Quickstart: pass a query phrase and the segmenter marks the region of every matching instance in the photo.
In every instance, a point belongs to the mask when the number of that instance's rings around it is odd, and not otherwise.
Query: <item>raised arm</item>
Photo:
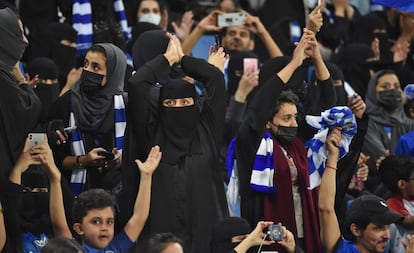
[[[47,137],[45,137],[45,141],[43,145],[38,145],[32,148],[31,153],[34,159],[38,160],[43,166],[48,175],[50,183],[49,193],[50,195],[49,205],[49,209],[50,217],[54,232],[56,236],[62,236],[67,238],[72,239],[72,235],[67,222],[64,205],[63,196],[61,185],[61,174],[59,170],[55,164],[52,151],[48,144]]]
[[[201,20],[188,36],[183,40],[182,45],[183,51],[185,55],[190,55],[193,48],[198,41],[205,33],[210,32],[218,32],[222,29],[221,28],[217,26],[217,16],[223,12],[217,11],[219,10],[214,10]]]
[[[250,32],[251,31],[258,36],[265,46],[269,54],[270,58],[278,57],[279,56],[283,56],[283,54],[279,47],[273,39],[263,24],[258,17],[250,15],[249,13],[245,12],[244,12],[246,17],[245,22],[245,26],[249,28]]]
[[[340,128],[334,128],[331,133],[326,139],[326,143],[329,151],[327,159],[325,163],[325,170],[322,177],[319,192],[319,199],[318,203],[319,209],[320,226],[321,242],[327,253],[331,253],[341,235],[338,220],[334,209],[336,189],[336,173],[339,154],[339,148],[338,148],[341,138]]]
[[[142,230],[149,215],[151,192],[152,174],[158,166],[162,156],[159,146],[153,146],[148,155],[147,160],[143,163],[139,160],[135,160],[136,163],[140,171],[140,180],[138,192],[137,197],[135,201],[134,210],[132,216],[129,220],[124,228],[124,231],[127,235],[131,241],[136,241]]]

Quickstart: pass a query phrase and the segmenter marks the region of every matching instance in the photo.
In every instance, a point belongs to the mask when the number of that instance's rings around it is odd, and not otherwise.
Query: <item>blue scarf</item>
[[[122,147],[125,129],[126,123],[126,117],[124,100],[122,95],[115,95],[114,98],[115,125],[115,147],[122,153]],[[86,186],[86,168],[80,168],[72,171],[70,186],[72,193],[76,196],[85,190]],[[78,128],[71,133],[71,144],[72,154],[75,156],[85,155],[86,154],[81,132]],[[70,126],[76,126],[75,118],[73,112],[71,112],[69,122]]]
[[[343,158],[348,153],[350,144],[354,135],[356,134],[357,126],[355,116],[349,108],[345,106],[336,106],[321,113],[321,116],[314,116],[306,115],[306,122],[313,128],[318,130],[314,137],[305,143],[305,145],[308,149],[307,155],[309,164],[310,184],[310,190],[320,185],[321,178],[325,167],[325,162],[327,157],[328,151],[325,141],[330,132],[330,129],[337,126],[342,128],[342,138],[339,145],[340,154],[338,158]]]
[[[273,147],[273,140],[271,134],[267,132],[265,132],[258,149],[255,158],[251,176],[250,185],[251,188],[257,191],[269,193],[275,192],[276,189],[273,183],[274,168]],[[235,154],[236,138],[233,138],[229,145],[227,153],[226,161],[225,165],[228,171],[229,184],[227,190],[227,198],[230,204],[236,204],[239,196],[239,182],[238,177],[237,164]]]
[[[73,25],[74,29],[78,31],[77,42],[77,55],[82,56],[86,55],[87,50],[92,46],[93,38],[92,10],[90,0],[73,0],[73,12],[72,10],[73,17]],[[127,22],[124,5],[122,0],[114,0],[114,9],[117,15],[119,21],[124,32],[125,39],[128,40],[131,38],[131,34],[130,29],[127,24]]]

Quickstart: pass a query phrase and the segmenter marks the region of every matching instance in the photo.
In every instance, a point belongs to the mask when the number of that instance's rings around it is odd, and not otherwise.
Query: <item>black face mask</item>
[[[291,127],[281,126],[279,125],[276,133],[273,133],[274,137],[278,140],[280,144],[286,144],[290,143],[295,139],[297,135],[298,127]]]
[[[80,79],[81,85],[80,90],[88,96],[92,95],[98,91],[102,88],[102,81],[104,77],[104,75],[99,74],[92,72],[84,70],[83,69]]]
[[[387,90],[379,92],[379,96],[378,103],[384,107],[386,109],[391,111],[397,108],[402,102],[402,97],[401,92],[397,89],[390,89],[392,90]]]

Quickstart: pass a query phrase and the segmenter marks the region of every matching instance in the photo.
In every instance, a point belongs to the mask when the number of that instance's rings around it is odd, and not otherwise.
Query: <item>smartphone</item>
[[[239,26],[244,25],[245,21],[245,18],[244,13],[240,12],[237,12],[233,13],[227,13],[219,15],[218,16],[218,26],[220,27]]]
[[[44,144],[45,136],[45,134],[43,133],[30,133],[28,134],[29,142],[29,149],[33,148],[34,146]]]
[[[215,44],[218,50],[219,47],[221,47],[221,43],[219,34],[215,34]]]
[[[268,234],[270,239],[274,241],[282,241],[283,239],[283,229],[281,225],[280,225],[273,224],[268,227]]]
[[[243,71],[244,73],[257,71],[258,67],[258,59],[256,58],[244,58],[243,61]]]
[[[98,153],[98,155],[106,157],[105,158],[105,160],[113,160],[115,157],[116,156],[112,153],[108,151],[102,151]]]

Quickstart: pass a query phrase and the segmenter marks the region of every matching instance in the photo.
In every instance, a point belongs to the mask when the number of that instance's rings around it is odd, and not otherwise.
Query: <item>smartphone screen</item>
[[[257,71],[258,67],[258,59],[256,58],[244,58],[243,61],[243,71],[244,73]]]

